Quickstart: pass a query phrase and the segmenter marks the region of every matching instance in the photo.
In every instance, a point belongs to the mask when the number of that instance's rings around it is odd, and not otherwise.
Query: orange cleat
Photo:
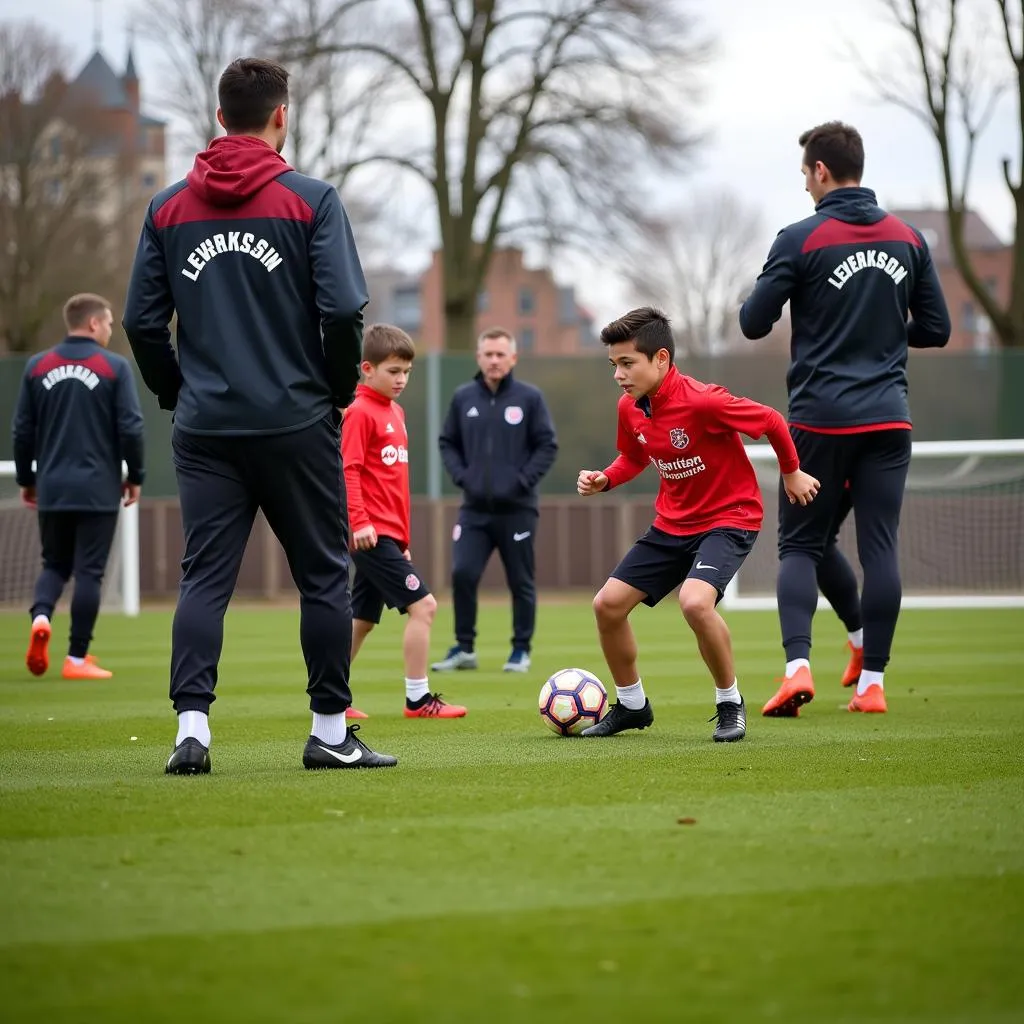
[[[364,720],[369,718],[368,714],[352,707],[349,707],[346,712],[346,718],[353,720]]]
[[[871,684],[863,694],[855,694],[849,703],[848,708],[849,712],[886,713],[887,707],[883,687],[877,684]]]
[[[809,668],[801,666],[794,675],[781,680],[782,684],[777,692],[762,708],[762,715],[769,717],[798,717],[800,707],[814,699],[815,692],[813,680]]]
[[[449,719],[465,717],[467,710],[464,706],[446,704],[442,699],[440,693],[431,693],[422,704],[416,707],[410,707],[407,700],[403,715],[408,718],[440,718]]]
[[[52,629],[49,622],[43,622],[32,627],[30,642],[26,655],[26,665],[32,674],[38,676],[45,674],[49,667],[48,646],[51,637]]]
[[[850,658],[842,678],[842,687],[848,687],[854,685],[859,681],[860,676],[863,666],[863,647],[855,648],[848,640],[847,645],[850,652]]]
[[[112,678],[113,673],[100,667],[93,656],[88,655],[81,664],[77,664],[71,660],[70,656],[65,658],[62,673],[62,677],[67,680],[103,680]]]

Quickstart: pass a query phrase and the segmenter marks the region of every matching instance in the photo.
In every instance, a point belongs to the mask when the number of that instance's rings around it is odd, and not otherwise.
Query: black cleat
[[[654,721],[653,709],[648,698],[642,708],[637,710],[632,710],[619,703],[615,703],[611,705],[606,715],[599,723],[584,730],[579,734],[583,737],[607,737],[629,729],[636,729],[641,730],[652,725]]]
[[[311,735],[307,740],[303,753],[303,765],[307,770],[328,769],[377,768],[396,766],[398,761],[395,756],[374,752],[355,735],[360,729],[358,724],[348,725],[348,733],[343,743],[335,745],[327,744]]]
[[[741,699],[740,703],[726,701],[716,704],[716,714],[709,721],[717,721],[713,736],[714,742],[735,742],[743,739],[746,731],[746,725],[745,702]]]
[[[175,747],[165,767],[165,774],[188,775],[206,774],[211,772],[211,763],[208,747],[204,746],[199,740],[193,737],[187,737]]]

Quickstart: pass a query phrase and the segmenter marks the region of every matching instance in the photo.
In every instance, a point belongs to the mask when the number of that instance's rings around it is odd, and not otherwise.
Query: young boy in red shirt
[[[588,496],[630,481],[652,463],[661,475],[654,523],[620,562],[593,602],[603,652],[616,687],[618,699],[601,722],[583,731],[582,736],[603,737],[650,726],[655,718],[637,669],[637,644],[627,617],[640,602],[653,606],[678,587],[682,614],[696,635],[698,648],[716,684],[715,742],[741,741],[746,731],[745,705],[738,688],[728,627],[715,606],[752,547],[762,523],[763,510],[758,483],[738,432],[756,439],[766,435],[778,455],[784,488],[791,502],[810,503],[818,490],[819,482],[802,471],[785,419],[773,409],[680,374],[674,366],[674,342],[668,318],[657,310],[646,307],[632,311],[601,330],[601,340],[608,348],[616,382],[624,392],[618,406],[618,458],[603,471],[583,470],[578,477],[578,494]]]
[[[439,694],[428,692],[427,664],[431,630],[437,603],[409,558],[410,504],[408,445],[404,412],[396,402],[407,384],[415,353],[414,344],[406,333],[391,325],[375,324],[365,331],[360,368],[364,380],[358,385],[354,401],[346,408],[342,430],[342,451],[353,554],[356,571],[352,594],[353,631],[352,652],[353,663],[366,637],[379,622],[385,605],[408,615],[403,641],[406,693],[405,716],[411,718],[456,718],[465,716],[467,708],[442,702]],[[362,713],[349,710],[350,717],[366,717]]]

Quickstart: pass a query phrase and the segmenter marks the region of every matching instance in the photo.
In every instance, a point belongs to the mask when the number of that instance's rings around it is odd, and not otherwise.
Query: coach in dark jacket
[[[273,61],[245,59],[232,62],[220,78],[218,119],[228,133],[198,155],[189,176],[154,197],[145,220],[129,290],[124,325],[144,379],[164,408],[175,410],[172,440],[185,535],[182,579],[172,638],[171,697],[180,725],[167,773],[188,774],[210,771],[208,711],[213,700],[225,615],[257,509],[261,509],[284,549],[301,598],[301,638],[314,723],[302,757],[307,769],[392,765],[396,759],[374,753],[346,729],[352,621],[348,585],[348,538],[337,407],[349,404],[357,382],[366,286],[347,218],[334,187],[293,171],[280,155],[287,132],[288,72]],[[169,322],[177,312],[177,356],[170,343]]]
[[[443,660],[432,665],[434,671],[477,668],[475,645],[478,583],[495,547],[502,559],[513,600],[513,632],[511,653],[504,666],[505,671],[527,672],[530,665],[530,652],[536,614],[535,567],[535,541],[538,519],[538,484],[554,463],[557,452],[556,432],[540,389],[515,379],[512,371],[517,359],[515,337],[499,327],[481,334],[477,347],[478,375],[455,392],[439,440],[443,461],[455,485],[463,491],[463,503],[453,535],[453,563],[452,576],[456,642]]]

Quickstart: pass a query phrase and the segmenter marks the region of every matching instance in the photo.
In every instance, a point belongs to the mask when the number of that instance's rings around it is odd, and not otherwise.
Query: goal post
[[[28,608],[41,562],[36,513],[22,505],[15,481],[15,465],[13,461],[0,461],[0,608]],[[128,616],[137,616],[140,611],[140,575],[139,508],[138,503],[120,508],[117,528],[104,578],[101,605],[104,611],[118,611]]]
[[[914,442],[900,525],[900,562],[904,608],[1024,608],[1024,439]],[[761,485],[766,515],[759,541],[726,592],[722,607],[735,610],[764,610],[777,608],[774,583],[777,570],[778,470],[776,454],[767,443],[745,446]],[[839,545],[861,579],[856,553],[855,516],[852,512],[840,531]],[[818,609],[828,608],[827,602],[819,595]]]

